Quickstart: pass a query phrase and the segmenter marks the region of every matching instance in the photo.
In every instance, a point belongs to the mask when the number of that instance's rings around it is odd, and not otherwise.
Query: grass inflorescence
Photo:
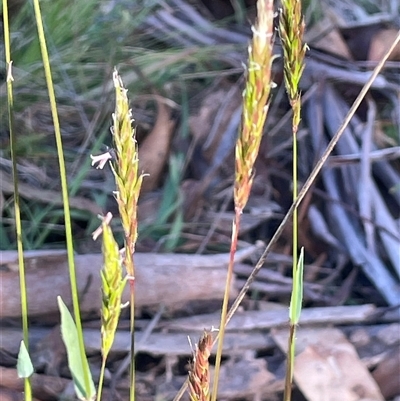
[[[234,193],[235,216],[232,227],[230,255],[224,297],[221,312],[215,368],[214,380],[211,400],[216,401],[218,392],[218,382],[226,323],[230,287],[233,274],[234,257],[237,247],[241,215],[249,199],[254,177],[254,164],[258,155],[265,122],[269,107],[269,100],[272,84],[271,75],[273,59],[273,22],[274,12],[272,0],[257,1],[257,20],[253,28],[253,38],[248,50],[248,64],[246,72],[246,83],[243,95],[243,110],[241,127],[236,144],[235,153],[235,170]]]
[[[135,286],[135,268],[133,256],[138,234],[138,230],[137,209],[141,186],[144,175],[139,172],[139,168],[138,147],[135,135],[135,130],[132,126],[133,120],[132,115],[127,96],[127,90],[123,85],[121,78],[116,70],[113,72],[113,81],[116,93],[116,102],[115,111],[113,115],[113,122],[112,133],[115,147],[114,152],[116,157],[114,159],[109,152],[99,156],[92,156],[92,164],[99,163],[98,167],[102,168],[108,160],[114,160],[111,164],[112,169],[115,179],[117,188],[114,194],[117,202],[120,215],[125,236],[124,244],[123,261],[127,274],[127,280],[129,284],[130,292],[131,364],[131,400],[135,399],[134,326]]]
[[[191,401],[209,401],[210,397],[210,371],[209,358],[211,353],[211,349],[213,345],[213,338],[210,332],[205,331],[193,351],[193,358],[190,364],[188,377],[189,379],[189,393]]]
[[[305,66],[304,61],[307,45],[303,43],[305,25],[302,13],[301,0],[283,0],[280,14],[279,25],[279,32],[281,40],[283,52],[284,80],[286,89],[293,112],[292,124],[293,152],[292,150],[293,160],[292,174],[293,184],[293,192],[292,197],[294,203],[297,199],[298,193],[297,142],[297,134],[301,116],[301,103],[300,80]],[[297,256],[298,248],[298,211],[295,207],[293,214],[293,223],[292,232],[293,244],[292,248],[293,262],[292,270],[293,272],[293,279],[292,296],[290,308],[290,328],[288,341],[287,368],[285,379],[284,401],[290,401],[291,397],[291,385],[293,378],[295,347],[295,340],[296,326],[299,320],[302,300],[303,266],[303,256],[298,260]]]
[[[114,238],[111,228],[109,224],[113,215],[109,212],[102,222],[101,229],[103,241],[102,240],[103,268],[101,271],[102,292],[101,325],[101,342],[102,364],[101,372],[97,396],[97,400],[100,401],[105,370],[106,361],[110,350],[113,343],[122,307],[122,293],[125,287],[126,279],[123,279],[122,260],[121,254],[117,243]]]

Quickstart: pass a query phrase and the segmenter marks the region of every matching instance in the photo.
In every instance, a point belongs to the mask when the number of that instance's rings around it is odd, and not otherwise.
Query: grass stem
[[[297,162],[298,158],[297,143],[297,134],[300,121],[301,105],[301,95],[299,89],[299,85],[302,74],[304,70],[304,58],[307,47],[303,42],[303,37],[305,26],[302,15],[301,4],[301,0],[282,0],[282,7],[279,22],[279,32],[281,39],[283,52],[284,78],[286,89],[293,112],[292,125],[293,150],[292,154],[293,158],[292,177],[293,186],[292,193],[292,199],[295,204],[298,194],[298,169]],[[293,372],[295,349],[295,339],[296,323],[290,319],[290,328],[287,359],[287,369],[285,378],[284,401],[291,401],[291,385],[293,376]],[[293,210],[292,227],[292,258],[293,262],[292,269],[292,273],[293,277],[292,298],[298,296],[296,278],[298,278],[298,260],[297,256],[298,248],[298,211],[297,207]],[[298,303],[301,305],[301,298]]]
[[[56,102],[49,58],[44,31],[40,7],[39,0],[34,0],[33,2],[41,52],[50,102],[52,116],[55,133],[55,137],[60,171],[61,187],[63,203],[68,262],[72,298],[75,321],[78,333],[78,343],[82,361],[86,360],[82,326],[79,306],[79,302],[76,273],[74,255],[71,220],[65,162],[64,157],[62,140]],[[86,366],[82,366],[84,374],[84,386],[87,394],[91,394],[90,377]]]
[[[116,162],[113,168],[113,171],[117,186],[117,190],[115,194],[118,205],[125,237],[124,265],[126,270],[130,293],[130,324],[131,344],[130,353],[131,357],[130,378],[130,401],[135,401],[135,335],[134,331],[135,325],[135,272],[134,255],[136,242],[138,234],[137,206],[144,175],[139,173],[139,167],[138,148],[135,135],[135,131],[132,127],[133,120],[127,96],[127,92],[117,71],[114,71],[113,78],[116,94],[116,103],[115,112],[113,116],[114,121],[113,130],[116,158]]]
[[[10,142],[12,166],[13,177],[14,203],[15,219],[17,243],[21,302],[23,338],[27,351],[29,352],[29,338],[28,315],[28,306],[26,280],[24,259],[23,250],[21,217],[18,183],[17,154],[16,156],[16,140],[14,128],[14,113],[12,65],[11,56],[10,31],[8,13],[8,0],[3,0],[3,18],[4,36],[5,58],[7,69],[7,94],[8,116],[10,136]],[[24,378],[24,387],[25,401],[30,401],[32,398],[32,390],[29,378]]]
[[[271,76],[273,57],[273,0],[258,0],[257,5],[257,19],[253,29],[253,38],[248,50],[248,67],[246,73],[246,84],[243,96],[243,109],[242,122],[235,149],[235,174],[234,193],[235,215],[232,228],[230,255],[219,329],[213,388],[212,392],[211,401],[216,401],[218,390],[218,381],[227,317],[229,295],[233,272],[234,260],[238,239],[241,215],[249,199],[254,178],[254,165],[259,152],[265,122],[269,107],[269,100],[272,83]]]
[[[226,320],[228,308],[229,297],[233,274],[234,262],[235,255],[237,247],[239,229],[240,225],[240,211],[237,210],[235,214],[235,219],[233,223],[231,241],[229,263],[227,273],[226,283],[225,288],[223,302],[221,310],[221,315],[218,335],[217,338],[218,342],[215,365],[214,377],[214,381],[212,389],[211,400],[216,401],[217,397],[218,389],[218,380],[220,372],[221,359],[222,355],[223,347],[223,342],[225,334],[226,324]]]

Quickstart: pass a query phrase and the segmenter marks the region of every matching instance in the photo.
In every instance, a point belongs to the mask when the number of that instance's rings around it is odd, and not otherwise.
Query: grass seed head
[[[191,401],[208,401],[210,398],[210,379],[209,364],[208,360],[210,355],[213,343],[213,339],[211,333],[205,331],[203,335],[200,339],[193,353],[193,359],[190,364],[189,375],[189,392]]]
[[[235,180],[234,193],[235,207],[241,212],[247,203],[250,193],[252,185],[254,173],[253,169],[256,158],[258,154],[264,125],[268,110],[269,98],[272,85],[271,76],[273,58],[273,19],[274,15],[273,4],[273,0],[259,0],[257,3],[257,20],[253,30],[253,38],[248,50],[249,56],[246,84],[243,96],[243,114],[241,128],[236,145],[235,160]]]
[[[294,124],[296,128],[300,121],[300,97],[299,84],[305,66],[304,61],[307,45],[303,43],[303,39],[305,26],[301,8],[301,0],[282,0],[282,9],[280,13],[279,26],[279,30],[284,56],[284,79],[290,102],[295,114]]]
[[[103,239],[102,246],[102,251],[104,260],[101,272],[102,290],[102,300],[101,317],[102,321],[101,330],[101,349],[103,358],[106,358],[113,343],[121,310],[121,298],[125,285],[125,281],[122,277],[122,262],[118,245],[115,240],[111,229],[109,225],[111,218],[110,212],[107,217],[103,219],[102,228]]]
[[[139,167],[138,148],[135,136],[135,131],[132,127],[133,120],[131,111],[129,107],[127,92],[117,71],[114,71],[113,78],[116,94],[116,103],[115,112],[113,115],[113,126],[112,131],[114,139],[116,157],[116,161],[113,166],[113,172],[116,180],[117,188],[115,195],[118,205],[123,227],[125,234],[125,264],[127,271],[130,276],[134,276],[133,255],[137,238],[137,207],[141,186],[143,179],[143,174],[139,174]]]

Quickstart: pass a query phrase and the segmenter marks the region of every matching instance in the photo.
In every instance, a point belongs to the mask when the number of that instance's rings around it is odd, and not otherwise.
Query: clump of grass
[[[189,380],[189,393],[191,401],[209,401],[210,397],[210,381],[209,362],[209,358],[213,344],[213,338],[210,332],[205,331],[199,341],[193,353],[193,359],[190,364],[189,372],[188,376]]]
[[[257,1],[257,20],[253,30],[253,38],[248,50],[249,57],[247,73],[246,85],[243,97],[243,113],[241,127],[235,150],[235,173],[234,192],[235,218],[233,222],[230,253],[226,284],[221,314],[215,368],[214,382],[211,401],[216,401],[218,390],[218,381],[226,322],[230,287],[233,274],[234,256],[236,251],[238,238],[241,215],[250,195],[254,177],[254,164],[258,155],[265,122],[269,107],[269,100],[272,84],[271,75],[273,59],[273,22],[274,12],[272,0]]]

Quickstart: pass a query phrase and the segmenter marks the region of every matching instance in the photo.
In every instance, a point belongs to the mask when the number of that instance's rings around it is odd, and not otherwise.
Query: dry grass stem
[[[193,353],[193,359],[190,364],[189,375],[189,392],[191,401],[208,401],[210,398],[210,382],[209,361],[208,361],[213,343],[213,339],[211,333],[205,331]]]

